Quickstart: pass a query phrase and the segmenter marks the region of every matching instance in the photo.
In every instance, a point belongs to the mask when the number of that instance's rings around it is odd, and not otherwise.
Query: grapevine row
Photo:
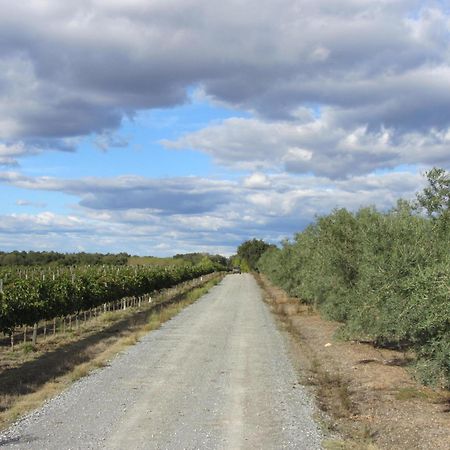
[[[120,299],[127,296],[140,296],[153,291],[170,287],[174,285],[215,271],[214,263],[204,262],[196,265],[191,265],[163,267],[154,266],[144,267],[126,267],[119,270],[100,270],[86,267],[75,271],[63,271],[58,274],[37,279],[17,278],[6,284],[0,293],[0,331],[8,334],[12,333],[15,327],[22,325],[32,325],[41,320],[49,320],[55,317],[69,315]]]

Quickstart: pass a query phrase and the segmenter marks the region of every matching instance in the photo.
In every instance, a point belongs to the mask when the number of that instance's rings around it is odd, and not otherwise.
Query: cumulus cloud
[[[0,173],[0,181],[21,188],[35,190],[61,192],[79,197],[81,206],[96,210],[120,210],[145,209],[162,214],[200,214],[215,210],[220,205],[227,202],[232,194],[231,183],[223,181],[216,181],[191,177],[167,179],[151,179],[135,176],[123,176],[109,179],[93,178],[87,178],[79,180],[65,180],[49,177],[29,177],[16,172]]]
[[[0,143],[0,166],[18,166],[19,164],[17,158],[28,155],[38,153],[39,151],[36,147],[26,146],[23,142],[9,143]]]
[[[37,214],[17,214],[1,216],[0,243],[6,242],[8,236],[38,236],[52,249],[59,242],[63,249],[74,248],[75,242],[84,242],[92,250],[124,251],[124,248],[143,254],[157,251],[161,254],[174,253],[176,248],[182,251],[217,251],[217,244],[227,254],[232,254],[239,243],[250,237],[259,237],[275,243],[301,229],[313,220],[317,214],[326,214],[336,207],[344,207],[354,210],[366,205],[374,205],[382,209],[391,208],[399,197],[410,199],[423,183],[421,176],[406,172],[380,174],[333,181],[325,177],[255,174],[230,182],[218,182],[196,177],[180,179],[156,180],[139,177],[124,177],[117,179],[94,179],[69,180],[41,177],[33,178],[16,173],[0,173],[0,181],[23,189],[69,193],[79,199],[69,215],[65,216],[47,211]],[[153,189],[165,200],[166,204],[154,203]],[[143,194],[136,202],[126,204],[137,192]],[[183,195],[171,195],[180,186],[184,186]],[[13,238],[4,248],[9,248],[20,238]],[[170,246],[172,251],[164,253],[163,245]],[[112,197],[120,199],[118,203],[110,201]],[[28,237],[20,245],[26,245]]]
[[[74,215],[64,216],[46,210],[38,214],[1,216],[0,243],[7,248],[16,242],[24,246],[31,235],[39,233],[46,245],[77,248],[84,237],[88,248],[116,249],[123,238],[130,250],[145,253],[144,246],[172,252],[216,247],[218,239],[227,252],[244,238],[255,236],[274,241],[302,228],[317,214],[327,213],[335,206],[354,208],[371,203],[386,209],[399,197],[410,197],[421,185],[421,177],[407,172],[383,173],[400,166],[427,167],[434,164],[450,168],[450,17],[445,2],[413,0],[250,0],[243,2],[200,0],[82,0],[74,2],[24,0],[19,2],[0,1],[0,164],[6,171],[19,164],[21,158],[50,150],[73,151],[84,136],[90,136],[101,150],[128,146],[128,138],[117,132],[125,118],[133,119],[140,110],[172,107],[188,101],[193,90],[206,101],[245,111],[247,118],[232,118],[163,142],[166,148],[199,150],[211,156],[220,165],[247,172],[241,180],[225,181],[196,177],[154,179],[136,177],[66,179],[28,176],[14,171],[0,173],[0,183],[24,189],[67,194],[75,198]],[[10,230],[17,230],[17,240]]]
[[[445,167],[450,167],[450,128],[443,129],[433,128],[424,133],[419,130],[401,133],[394,128],[382,128],[372,131],[367,124],[349,129],[337,126],[332,113],[325,112],[322,117],[306,122],[285,121],[279,122],[238,118],[226,120],[219,124],[214,124],[201,130],[187,134],[174,141],[163,141],[164,146],[174,149],[196,149],[211,155],[220,164],[235,168],[258,170],[286,171],[295,174],[304,174],[311,173],[332,178],[343,178],[372,172],[380,168],[391,169],[402,165],[427,166],[435,164]]]
[[[143,1],[118,1],[86,0],[72,2],[46,1],[2,2],[0,25],[0,134],[3,139],[62,138],[108,132],[118,127],[125,116],[132,117],[137,110],[171,106],[187,101],[186,88],[198,85],[212,98],[251,111],[265,118],[293,118],[298,107],[314,103],[336,108],[338,123],[393,127],[409,130],[418,126],[444,128],[450,126],[449,15],[437,2],[421,2],[417,0],[365,1],[343,0],[338,3],[330,0],[251,0],[244,3],[199,0]]]
[[[253,173],[253,174],[243,180],[243,186],[247,188],[254,189],[266,189],[270,187],[271,185],[269,177],[262,173]]]

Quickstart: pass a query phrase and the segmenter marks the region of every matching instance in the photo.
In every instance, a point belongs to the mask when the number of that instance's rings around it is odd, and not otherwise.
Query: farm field
[[[9,336],[11,347],[14,347],[16,327],[33,327],[33,343],[34,345],[40,320],[45,322],[44,331],[48,321],[53,321],[53,333],[56,333],[56,318],[62,318],[64,330],[67,318],[71,324],[73,318],[78,328],[80,320],[86,321],[86,314],[98,313],[97,308],[101,307],[106,311],[126,308],[127,302],[140,304],[144,296],[156,290],[167,288],[188,280],[213,272],[218,266],[208,260],[202,263],[196,264],[145,266],[78,266],[66,268],[42,267],[2,267],[0,271],[0,331]]]

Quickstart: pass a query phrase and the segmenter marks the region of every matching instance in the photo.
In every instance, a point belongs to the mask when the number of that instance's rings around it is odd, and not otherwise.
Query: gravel
[[[0,435],[0,448],[5,449],[220,449],[320,449],[321,435],[312,418],[314,407],[306,391],[299,383],[289,356],[286,343],[266,305],[262,302],[260,291],[254,279],[247,274],[228,276],[204,297],[112,360],[109,365],[74,383],[70,388],[18,422]]]

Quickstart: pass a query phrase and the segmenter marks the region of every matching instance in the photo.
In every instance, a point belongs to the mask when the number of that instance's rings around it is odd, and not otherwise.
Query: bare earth
[[[333,338],[339,323],[324,320],[316,313],[304,306],[300,306],[298,300],[290,299],[284,291],[273,286],[262,276],[261,280],[267,293],[267,300],[274,311],[278,313],[294,338],[292,345],[295,356],[294,360],[304,381],[317,378],[316,373],[319,368],[321,381],[310,383],[318,386],[318,402],[322,409],[330,416],[332,424],[328,425],[342,436],[335,441],[346,442],[341,445],[326,445],[330,449],[431,450],[450,450],[450,397],[448,391],[426,388],[415,381],[407,369],[408,357],[401,352],[377,348],[367,344],[340,341]],[[327,387],[323,380],[332,380],[337,378],[346,385],[348,397],[340,398],[336,382]]]
[[[99,449],[305,449],[312,450],[320,448],[321,435],[312,418],[314,408],[308,394],[298,383],[298,378],[288,353],[288,346],[266,305],[261,300],[261,293],[254,279],[249,275],[230,275],[208,294],[156,331],[149,334],[136,345],[114,359],[109,366],[96,372],[74,384],[71,388],[0,435],[0,447],[7,449]]]

